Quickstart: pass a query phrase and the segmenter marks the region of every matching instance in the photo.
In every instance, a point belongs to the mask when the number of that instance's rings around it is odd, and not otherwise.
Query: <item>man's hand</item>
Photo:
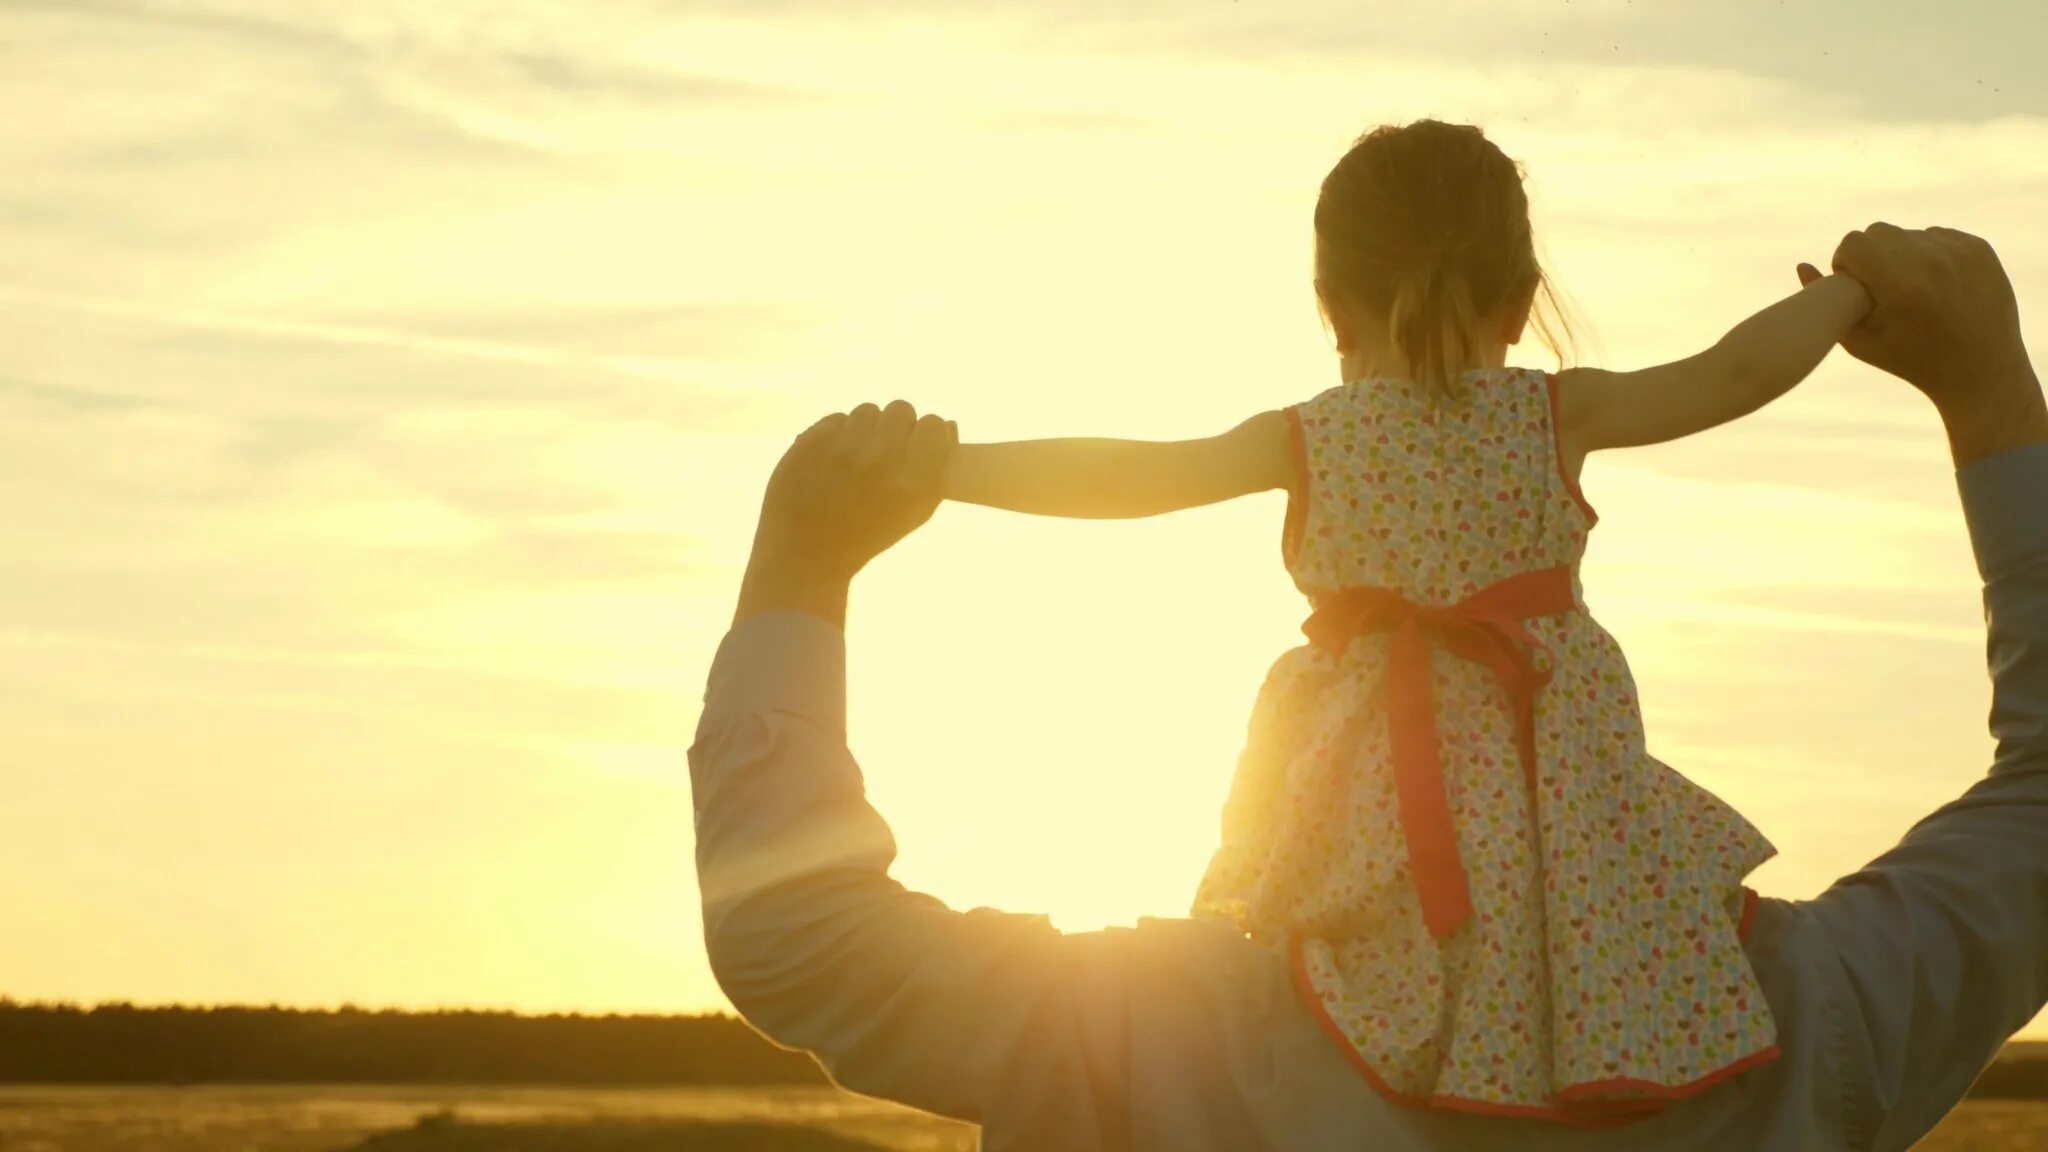
[[[824,418],[796,438],[769,479],[735,622],[773,611],[805,611],[843,627],[848,584],[868,562],[927,521],[936,509],[945,467],[958,438],[956,425],[934,416],[918,417],[910,405],[898,400],[882,410],[871,404]]]
[[[2022,341],[2016,296],[1995,252],[1983,239],[1949,228],[1909,230],[1878,222],[1844,237],[1832,259],[1833,269],[1864,284],[1875,303],[1870,314],[1842,343],[1853,356],[1911,383],[1933,402],[1945,422],[1957,466],[2024,444],[2048,442],[2048,411]],[[1802,284],[1822,275],[1813,265],[1798,266]]]

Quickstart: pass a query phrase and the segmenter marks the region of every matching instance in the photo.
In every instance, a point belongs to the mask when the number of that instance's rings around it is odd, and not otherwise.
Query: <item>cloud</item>
[[[190,3],[153,3],[116,0],[12,0],[10,12],[91,25],[109,24],[139,27],[152,32],[183,32],[230,39],[269,49],[283,49],[325,56],[359,56],[361,47],[351,39],[314,23],[274,18],[261,13],[275,9],[251,6],[242,8]]]
[[[356,645],[388,635],[380,622],[395,613],[418,613],[455,600],[503,594],[584,596],[613,586],[630,599],[650,580],[682,588],[711,571],[687,506],[671,488],[624,489],[583,461],[639,453],[635,438],[600,421],[573,421],[545,412],[518,411],[490,420],[447,419],[442,431],[408,420],[337,427],[322,419],[287,426],[146,404],[55,405],[31,398],[25,411],[0,403],[0,443],[11,463],[0,489],[0,544],[8,553],[9,606],[0,620],[69,632],[185,641],[238,638],[244,644]],[[687,440],[650,433],[653,442],[687,454]]]
[[[0,631],[57,640],[264,653],[310,662],[361,657],[503,669],[538,681],[645,677],[649,655],[635,652],[634,626],[591,628],[591,616],[557,630],[520,626],[609,601],[620,614],[675,595],[720,572],[701,535],[725,519],[694,514],[690,502],[730,467],[722,444],[780,401],[691,390],[655,359],[615,363],[602,352],[574,350],[576,324],[536,325],[528,343],[412,332],[355,324],[295,323],[201,313],[169,314],[101,301],[21,302],[0,314],[9,374],[0,378],[0,450],[11,462],[0,482],[0,584],[8,589]],[[512,603],[494,638],[445,638],[436,620]],[[593,348],[653,320],[627,312]],[[479,326],[509,335],[518,325],[469,316]]]
[[[1903,636],[1962,645],[1974,661],[1983,640],[1981,597],[1969,586],[1914,585],[1903,587],[1874,587],[1849,584],[1825,587],[1763,585],[1727,590],[1715,598],[1732,606],[1764,609],[1773,626],[1800,633],[1799,620],[1810,621],[1812,630],[1851,632],[1867,636]]]
[[[523,51],[508,55],[505,60],[523,80],[565,94],[618,96],[648,102],[677,101],[688,103],[706,102],[724,104],[790,100],[805,94],[799,90],[698,75],[669,73],[650,67],[621,66],[557,53]]]
[[[1910,121],[1986,119],[2015,114],[2048,115],[2048,81],[2035,62],[2033,48],[2048,32],[2048,11],[2028,0],[2001,0],[1952,9],[1828,0],[1788,6],[1775,0],[1738,0],[1709,7],[1636,4],[1623,0],[1451,0],[1394,0],[1365,8],[1335,0],[1293,0],[1284,4],[1253,5],[1229,0],[1145,0],[1115,5],[1017,0],[975,7],[972,22],[1003,24],[1013,40],[1044,47],[1098,51],[1129,58],[1201,56],[1294,67],[1350,60],[1363,80],[1375,62],[1428,60],[1451,70],[1539,65],[1565,82],[1611,66],[1747,75],[1833,98],[1873,118]],[[676,7],[686,13],[755,17],[765,23],[825,18],[851,25],[874,25],[956,14],[958,6],[834,0],[701,0]]]
[[[649,302],[612,305],[584,303],[460,310],[410,310],[401,316],[381,316],[373,311],[339,319],[371,329],[401,329],[416,337],[447,340],[455,347],[539,347],[571,354],[618,357],[623,370],[669,358],[684,362],[716,362],[745,357],[803,334],[815,321],[790,304]]]
[[[8,395],[29,401],[32,412],[39,408],[67,415],[129,411],[153,406],[155,402],[135,395],[84,387],[57,387],[0,377],[0,395]]]
[[[787,414],[779,397],[733,390],[713,382],[736,356],[799,331],[801,325],[778,309],[691,305],[448,313],[419,317],[412,328],[381,320],[300,320],[42,292],[0,283],[0,300],[18,306],[0,319],[0,331],[36,332],[35,345],[17,345],[16,370],[38,376],[15,384],[47,396],[74,389],[96,390],[106,368],[128,356],[144,356],[154,370],[133,381],[139,397],[253,414],[306,413],[359,416],[399,398],[456,405],[518,404],[586,416],[645,421],[703,433],[749,427],[749,421]]]

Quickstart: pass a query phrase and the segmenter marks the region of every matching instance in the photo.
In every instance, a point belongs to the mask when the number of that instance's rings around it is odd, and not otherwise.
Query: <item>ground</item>
[[[411,1086],[323,1086],[57,1087],[0,1085],[0,1152],[667,1152],[680,1147],[705,1152],[971,1152],[974,1130],[875,1102],[822,1090],[439,1088]],[[2035,1152],[2048,1147],[2048,1102],[1968,1103],[1919,1146],[1919,1152]]]

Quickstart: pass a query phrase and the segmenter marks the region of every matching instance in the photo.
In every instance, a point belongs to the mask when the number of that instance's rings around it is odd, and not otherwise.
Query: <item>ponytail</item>
[[[1478,313],[1469,283],[1441,260],[1423,260],[1414,265],[1392,286],[1387,313],[1392,346],[1406,362],[1410,375],[1447,401],[1463,396],[1462,373],[1476,361]]]
[[[1358,139],[1325,177],[1314,210],[1314,279],[1318,302],[1342,355],[1359,336],[1377,326],[1386,336],[1387,350],[1405,359],[1409,375],[1444,401],[1463,396],[1463,371],[1475,366],[1483,342],[1480,320],[1531,299],[1534,332],[1565,362],[1569,354],[1571,327],[1536,258],[1521,169],[1476,127],[1424,120],[1405,125],[1380,127]]]

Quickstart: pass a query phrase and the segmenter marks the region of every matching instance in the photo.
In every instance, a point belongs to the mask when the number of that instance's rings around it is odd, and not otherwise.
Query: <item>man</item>
[[[2024,351],[2013,289],[1984,241],[1943,228],[1909,232],[1880,223],[1843,239],[1833,266],[1868,286],[1876,307],[1845,345],[1852,354],[1919,387],[1942,415],[1986,592],[1997,757],[1987,778],[1912,830],[1899,846],[1810,902],[1763,901],[1747,946],[1777,1021],[1783,1058],[1635,1126],[1595,1131],[1403,1108],[1368,1088],[1295,997],[1283,953],[1202,921],[1148,921],[1135,928],[1063,936],[1043,919],[982,910],[961,914],[888,879],[894,844],[845,746],[843,625],[849,582],[864,564],[931,516],[954,428],[900,404],[830,417],[800,436],[771,477],[735,621],[715,663],[691,763],[707,942],[714,971],[738,1010],[774,1040],[813,1052],[845,1087],[981,1123],[989,1150],[1516,1150],[1905,1149],[1941,1119],[2007,1039],[2048,1001],[2048,406]]]

